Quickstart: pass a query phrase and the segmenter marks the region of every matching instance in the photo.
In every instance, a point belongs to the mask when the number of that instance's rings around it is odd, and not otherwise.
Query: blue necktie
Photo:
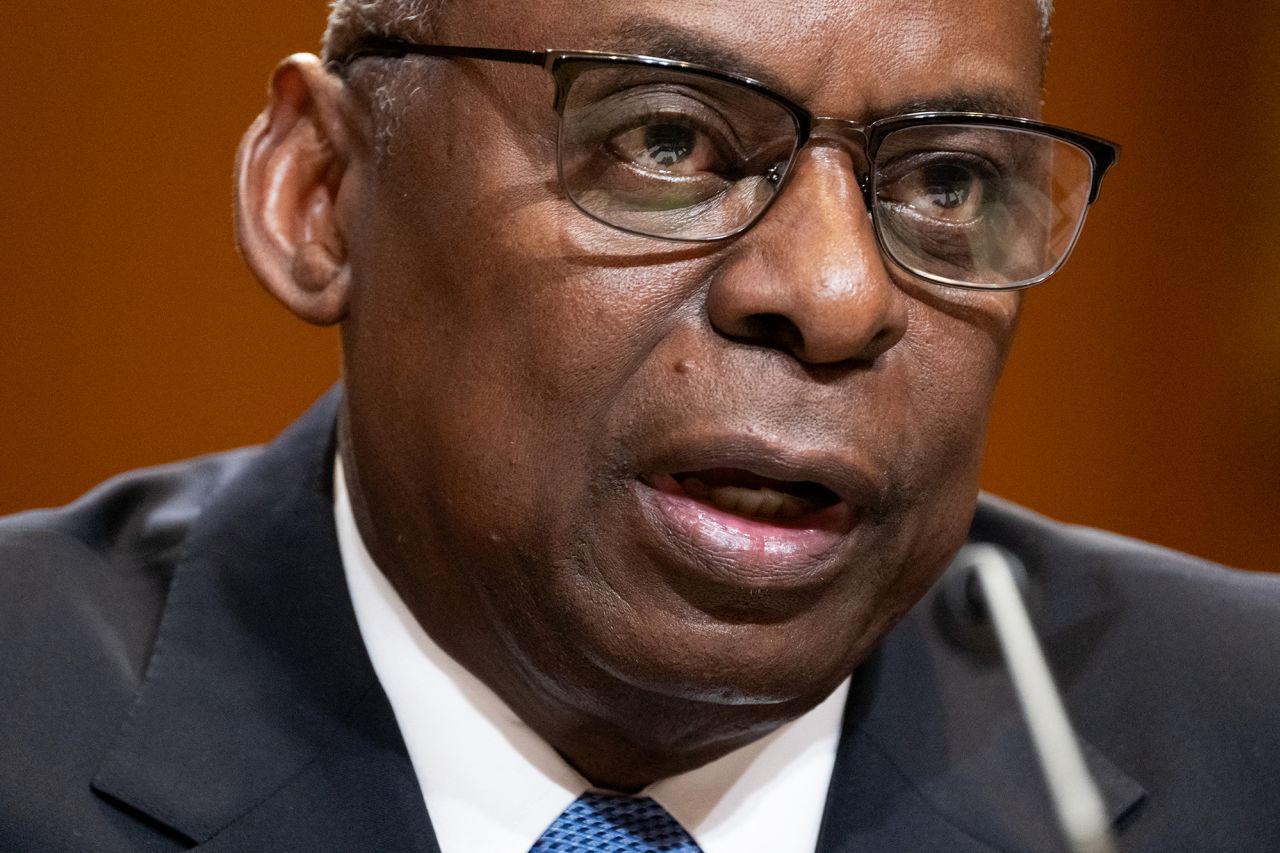
[[[660,805],[648,797],[631,797],[586,793],[568,807],[551,825],[531,848],[529,853],[700,853],[700,848],[684,828]]]

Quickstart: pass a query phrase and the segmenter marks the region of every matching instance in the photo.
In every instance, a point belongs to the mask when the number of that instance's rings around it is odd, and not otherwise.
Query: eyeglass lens
[[[1092,161],[1083,148],[1036,131],[989,125],[944,124],[909,127],[887,134],[876,153],[873,177],[876,225],[883,248],[904,267],[930,279],[969,286],[1012,287],[1036,281],[1057,269],[1071,250],[1084,219],[1092,178]]]
[[[730,234],[755,218],[776,194],[779,174],[794,154],[797,132],[794,116],[780,104],[748,88],[700,75],[629,65],[593,67],[577,76],[563,105],[560,151],[561,172],[567,194],[587,213],[611,225],[643,234],[674,239],[713,239]]]
[[[566,193],[585,213],[615,228],[675,240],[709,240],[728,236],[748,226],[770,205],[795,157],[799,133],[796,118],[787,107],[751,87],[680,69],[616,63],[576,69],[562,106],[560,169]],[[973,287],[1014,287],[1046,277],[1065,260],[1083,223],[1092,179],[1092,160],[1083,149],[1048,134],[979,123],[910,125],[886,134],[875,153],[871,179],[875,222],[881,246],[899,265],[927,279]]]

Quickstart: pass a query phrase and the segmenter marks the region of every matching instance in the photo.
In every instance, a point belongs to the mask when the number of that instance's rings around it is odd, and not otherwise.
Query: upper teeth
[[[736,486],[712,486],[696,478],[686,478],[682,484],[687,493],[696,498],[706,500],[721,509],[738,514],[769,518],[792,519],[814,510],[816,506],[810,501],[765,487],[757,488],[748,488]]]

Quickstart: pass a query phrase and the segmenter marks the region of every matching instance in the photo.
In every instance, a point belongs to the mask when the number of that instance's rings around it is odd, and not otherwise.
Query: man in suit
[[[246,258],[267,289],[307,322],[342,325],[344,383],[272,446],[124,476],[64,510],[18,516],[0,527],[7,702],[0,847],[18,850],[708,850],[1045,850],[1059,843],[1031,752],[998,661],[945,635],[927,592],[968,535],[1006,545],[1028,564],[1046,639],[1108,814],[1133,850],[1273,850],[1280,834],[1269,792],[1280,751],[1267,719],[1280,693],[1270,662],[1280,605],[1275,581],[1228,574],[1161,551],[1060,527],[991,500],[975,511],[983,424],[1026,288],[1062,264],[1115,152],[1105,140],[1037,123],[1049,11],[1034,0],[592,4],[357,2],[335,2],[323,60],[295,55],[276,69],[266,110],[245,137],[237,164],[237,234]]]

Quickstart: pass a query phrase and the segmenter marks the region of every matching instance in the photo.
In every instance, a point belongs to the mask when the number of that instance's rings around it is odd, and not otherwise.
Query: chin
[[[639,608],[592,627],[581,623],[581,610],[572,616],[579,623],[572,649],[565,650],[589,666],[592,676],[581,681],[585,700],[603,714],[617,707],[631,712],[645,704],[689,716],[711,714],[720,720],[738,713],[742,719],[790,719],[819,703],[847,677],[878,641],[883,629],[842,613],[835,623],[828,618],[831,607],[818,606],[778,621],[773,608],[762,608],[767,620],[758,620],[762,610],[738,613],[734,621],[724,621],[722,611],[711,614],[697,607],[689,605],[657,612]]]

